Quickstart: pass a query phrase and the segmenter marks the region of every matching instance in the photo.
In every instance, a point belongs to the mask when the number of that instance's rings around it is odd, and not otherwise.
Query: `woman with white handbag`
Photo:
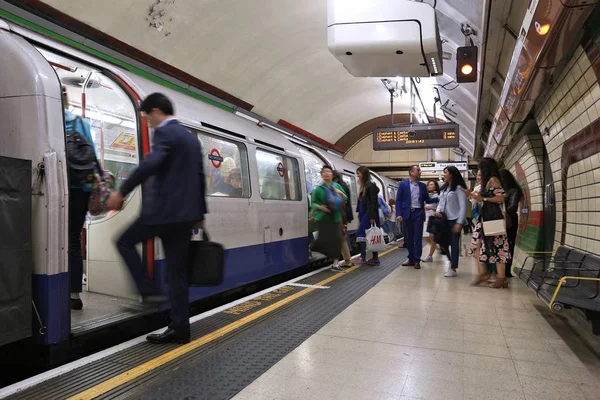
[[[499,177],[499,168],[497,162],[491,158],[483,158],[479,164],[482,180],[480,193],[472,192],[467,193],[470,198],[483,204],[480,219],[475,228],[472,239],[472,244],[480,247],[478,264],[479,275],[472,285],[478,285],[489,280],[490,275],[486,267],[486,263],[496,264],[497,276],[496,281],[490,284],[490,288],[508,288],[508,282],[506,276],[506,264],[511,258],[509,243],[507,236],[504,205],[505,199],[505,193]]]

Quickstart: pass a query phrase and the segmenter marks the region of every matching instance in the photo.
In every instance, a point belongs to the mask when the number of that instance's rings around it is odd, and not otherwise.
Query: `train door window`
[[[288,200],[301,200],[302,196],[300,192],[301,185],[300,182],[299,165],[296,159],[267,151],[257,148],[256,153],[258,171],[260,194],[263,199]]]
[[[357,201],[357,181],[355,176],[353,176],[346,174],[342,174],[342,178],[345,183],[347,184],[350,189],[351,193],[351,199],[356,205]]]
[[[104,169],[109,171],[115,176],[117,189],[139,163],[139,139],[136,110],[132,101],[119,85],[110,78],[90,66],[43,49],[37,48],[54,68],[68,97],[68,104],[63,105],[68,108],[65,112],[65,118],[68,122],[78,116],[84,118],[90,124],[90,131],[98,159]],[[92,219],[102,218],[106,215],[99,215]]]
[[[325,162],[310,151],[299,147],[299,151],[303,159],[305,165],[305,169],[307,192],[310,195],[314,189],[316,187],[321,184],[322,180],[321,175],[321,171],[323,166]]]
[[[387,189],[388,195],[388,199],[395,199],[396,197],[394,188],[390,186],[388,186]]]
[[[203,156],[203,164],[206,177],[206,185],[207,195],[212,196],[247,198],[251,196],[247,150],[243,144],[219,137],[203,132],[196,132],[201,143]]]

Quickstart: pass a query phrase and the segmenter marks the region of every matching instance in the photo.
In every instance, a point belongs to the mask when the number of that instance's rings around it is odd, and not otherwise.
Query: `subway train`
[[[309,265],[311,261],[308,230],[308,207],[310,189],[321,182],[320,171],[325,163],[340,171],[352,192],[352,206],[355,210],[358,188],[356,170],[358,166],[325,149],[314,146],[301,138],[251,122],[219,107],[189,88],[179,87],[157,76],[112,63],[8,21],[0,19],[0,53],[4,54],[0,76],[0,154],[4,173],[22,177],[23,164],[31,171],[31,196],[30,210],[22,210],[23,214],[31,215],[31,243],[20,243],[22,236],[13,235],[15,248],[21,247],[32,256],[24,257],[9,270],[2,270],[4,281],[13,282],[11,289],[0,295],[0,346],[23,341],[49,347],[68,343],[73,337],[136,317],[143,312],[133,282],[115,247],[115,238],[139,215],[144,188],[137,188],[126,200],[122,210],[91,217],[86,221],[83,240],[85,263],[84,310],[71,312],[69,308],[68,233],[68,182],[65,155],[64,108],[87,119],[103,167],[113,173],[118,183],[123,181],[150,150],[152,132],[136,110],[140,100],[150,93],[163,92],[174,102],[177,118],[201,141],[206,175],[209,213],[206,218],[206,228],[213,241],[221,243],[226,248],[224,282],[218,287],[190,287],[190,301],[194,302]],[[163,251],[159,240],[151,240],[140,247],[148,274],[163,285],[165,264]],[[396,182],[373,174],[375,182],[386,200],[395,196]],[[6,214],[14,233],[28,230]],[[62,104],[61,88],[66,88],[70,104]],[[351,235],[357,231],[356,221],[348,227]]]

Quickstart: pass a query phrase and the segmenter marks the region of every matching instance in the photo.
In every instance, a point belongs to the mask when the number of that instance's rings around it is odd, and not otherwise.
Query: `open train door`
[[[0,346],[31,336],[32,329],[32,230],[31,161],[5,157],[0,156]]]

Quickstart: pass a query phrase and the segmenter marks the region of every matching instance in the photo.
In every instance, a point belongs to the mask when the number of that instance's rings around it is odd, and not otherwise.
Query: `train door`
[[[94,67],[85,64],[42,49],[38,49],[53,67],[68,98],[68,104],[63,104],[66,119],[80,117],[89,123],[90,132],[98,159],[103,169],[109,171],[115,176],[118,187],[138,165],[143,150],[148,150],[148,138],[141,136],[138,121],[138,116],[131,98],[113,79]],[[115,246],[116,239],[139,214],[141,203],[141,189],[137,188],[126,198],[122,210],[94,216],[87,215],[82,246],[84,261],[84,276],[83,280],[84,308],[82,312],[72,313],[72,329],[85,330],[87,326],[98,320],[121,314],[119,303],[136,302],[139,298],[134,283]],[[140,245],[139,250],[144,254],[149,276],[153,277],[153,249]]]
[[[555,198],[554,184],[552,172],[547,152],[544,147],[543,163],[544,187],[544,207],[543,234],[544,252],[552,252],[555,247],[556,217]]]
[[[295,237],[295,228],[301,225],[305,226],[308,213],[302,192],[303,186],[301,182],[300,163],[298,159],[282,153],[284,149],[273,146],[273,148],[257,148],[255,153],[258,176],[258,193],[262,201],[259,213],[259,223],[264,227],[264,260],[265,276],[276,274],[305,264],[308,259],[308,255],[306,251],[307,241],[306,237],[299,239]],[[301,250],[303,257],[298,257]]]

